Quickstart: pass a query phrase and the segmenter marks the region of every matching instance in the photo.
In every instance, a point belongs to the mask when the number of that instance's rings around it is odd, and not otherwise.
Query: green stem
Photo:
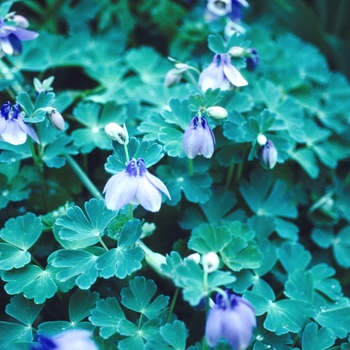
[[[189,71],[189,70],[184,73],[184,75],[185,79],[189,81],[191,83],[196,86],[198,85],[198,80],[196,79],[195,78],[192,73],[192,72]]]
[[[133,218],[133,205],[131,204],[129,204],[129,219],[132,220]]]
[[[126,144],[124,144],[125,155],[126,157],[126,162],[129,163],[130,159],[128,149]]]
[[[233,163],[232,161],[229,167],[225,186],[227,190],[229,189],[232,178],[235,165],[234,161]]]
[[[107,247],[101,238],[101,237],[98,236],[99,241],[102,247],[104,248],[106,252],[109,251],[108,247]]]
[[[188,171],[190,176],[192,176],[194,172],[193,161],[192,159],[188,159]]]
[[[70,155],[66,154],[65,155],[64,154],[65,158],[66,158],[68,163],[72,169],[76,174],[81,181],[91,194],[94,197],[98,199],[103,199],[103,197],[101,193],[92,182],[90,179],[78,164]]]
[[[142,316],[143,316],[141,312],[138,325],[138,330],[142,329],[141,328],[142,322]]]
[[[240,163],[239,164],[237,171],[235,180],[236,184],[238,183],[241,177],[243,169],[244,163],[243,161]]]
[[[177,287],[176,287],[173,298],[172,299],[171,305],[170,305],[167,316],[165,322],[166,323],[168,323],[170,320],[173,310],[175,306],[176,302],[180,289]]]

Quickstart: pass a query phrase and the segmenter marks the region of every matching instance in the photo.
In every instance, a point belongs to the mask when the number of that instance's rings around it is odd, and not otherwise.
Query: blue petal
[[[27,134],[21,127],[16,119],[10,119],[6,121],[6,123],[5,127],[1,134],[1,137],[4,141],[14,145],[18,145],[23,144],[26,142],[27,138]]]
[[[214,305],[212,309],[210,309],[207,320],[206,324],[205,333],[208,344],[211,347],[215,347],[222,336],[222,327],[221,323],[224,312],[218,305]]]

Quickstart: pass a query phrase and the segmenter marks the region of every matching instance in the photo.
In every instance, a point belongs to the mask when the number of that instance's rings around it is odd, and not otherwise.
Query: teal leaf
[[[198,93],[189,96],[189,100],[187,101],[191,104],[186,108],[190,108],[192,111],[197,113],[199,110],[205,108],[218,105],[222,98],[221,91],[222,90],[218,89],[213,90],[210,88],[204,92],[204,96]],[[182,129],[186,129],[188,125],[183,125]]]
[[[111,249],[100,256],[97,260],[96,267],[100,272],[100,277],[109,278],[115,275],[116,276],[121,279],[140,269],[142,266],[141,262],[144,257],[144,253],[141,247],[137,246],[133,247],[134,243],[139,239],[142,233],[141,225],[139,220],[130,220],[122,228],[118,241],[118,247]]]
[[[313,322],[307,324],[302,334],[301,343],[303,349],[316,350],[322,350],[327,349],[334,344],[335,338],[332,331],[326,327],[321,327],[319,330],[317,323]]]
[[[28,326],[32,325],[36,319],[43,307],[44,306],[40,304],[36,304],[32,301],[25,298],[21,295],[15,295],[11,300],[9,304],[7,304],[5,310],[7,314],[16,319],[25,325]]]
[[[148,319],[157,318],[160,314],[163,309],[167,306],[169,298],[162,295],[158,296],[152,303],[150,303],[155,293],[157,288],[153,280],[147,280],[142,276],[140,277],[138,276],[129,282],[130,287],[123,288],[121,292],[122,299],[121,303],[127,308],[140,313],[144,314]]]
[[[72,323],[78,323],[90,315],[90,310],[92,309],[99,297],[99,295],[97,292],[93,292],[77,289],[72,295],[69,301],[69,318]]]
[[[341,230],[332,242],[333,246],[334,257],[338,265],[345,268],[349,268],[350,266],[350,255],[349,257],[350,251],[350,226],[346,226]]]
[[[219,252],[232,238],[232,234],[228,227],[223,225],[203,223],[192,231],[190,239],[188,243],[188,247],[193,250],[201,254],[204,254],[210,252]]]
[[[162,148],[159,144],[152,142],[144,141],[140,141],[134,137],[131,137],[128,146],[129,157],[138,159],[139,158],[144,158],[147,168],[155,164],[163,157]],[[110,173],[117,173],[125,170],[127,161],[126,158],[124,145],[122,145],[114,141],[112,145],[114,150],[114,154],[108,157],[107,162],[105,166],[106,171]]]
[[[299,230],[298,226],[297,226],[290,222],[282,219],[280,218],[275,218],[274,221],[275,225],[275,229],[279,236],[285,239],[291,240],[292,241],[296,241],[298,238],[298,234]]]
[[[5,282],[9,282],[5,285],[5,289],[8,294],[16,294],[23,293],[24,296],[29,299],[34,299],[35,304],[41,304],[45,302],[45,300],[54,296],[57,290],[57,286],[47,272],[37,266],[33,265],[28,265],[23,268],[16,270],[7,271],[3,274],[2,278]]]
[[[5,243],[0,243],[0,269],[3,270],[10,270],[14,268],[20,268],[28,264],[31,260],[31,254],[28,252],[17,248],[12,245]]]
[[[111,141],[103,130],[97,129],[89,130],[91,129],[77,129],[72,132],[72,137],[75,143],[78,147],[82,153],[89,153],[96,147],[100,149],[107,150],[111,150]]]
[[[224,53],[226,52],[226,45],[224,40],[222,36],[218,34],[210,34],[208,37],[208,46],[210,50],[217,54]]]
[[[162,127],[159,129],[158,140],[164,144],[164,151],[171,157],[179,157],[181,158],[185,157],[185,154],[182,146],[183,132],[178,130],[178,129],[171,127]]]
[[[16,102],[20,104],[22,109],[23,109],[27,117],[29,117],[33,114],[34,110],[34,106],[32,101],[28,93],[24,91],[22,91],[17,95]]]
[[[262,171],[256,172],[252,172],[250,175],[250,183],[244,179],[241,181],[241,185],[239,189],[242,195],[252,211],[258,215],[263,215],[280,216],[290,218],[295,218],[297,215],[297,210],[295,205],[290,197],[288,186],[283,180],[277,180],[273,185],[271,177],[266,172]]]
[[[5,241],[23,250],[28,250],[37,241],[40,236],[42,232],[42,226],[41,219],[37,217],[31,213],[27,213],[23,216],[20,216],[15,219],[14,218],[10,219],[5,223],[5,227],[0,231],[0,237]]]
[[[27,326],[16,323],[12,323],[8,322],[0,321],[0,343],[2,346],[13,342],[14,341],[32,341],[33,338],[32,333],[32,328],[31,326]]]
[[[302,148],[297,150],[291,154],[291,156],[294,160],[300,164],[300,165],[312,179],[314,179],[318,177],[319,171],[319,167],[318,167],[316,158],[312,150],[306,148]]]
[[[68,209],[66,214],[57,219],[56,223],[62,227],[59,232],[59,236],[63,239],[70,241],[75,241],[85,239],[91,239],[90,243],[93,244],[99,241],[99,237],[103,236],[106,228],[110,221],[117,216],[117,212],[115,211],[108,210],[105,205],[104,200],[98,200],[94,198],[84,204],[86,215],[85,215],[81,208],[77,206]]]
[[[165,110],[161,113],[164,119],[168,124],[173,124],[179,127],[183,130],[186,130],[188,127],[191,119],[193,115],[189,108],[189,104],[191,101],[193,102],[198,100],[194,97],[201,96],[197,94],[190,96],[189,100],[186,99],[181,101],[173,98],[169,100],[169,104],[170,110]],[[217,94],[214,95],[217,97]],[[219,91],[216,92],[219,93]],[[192,101],[191,99],[192,96]]]
[[[220,91],[223,95],[223,99],[220,101],[220,105],[224,107],[227,111],[241,113],[247,112],[251,111],[254,105],[253,101],[252,96],[246,93],[239,91],[241,92],[225,91]]]
[[[49,322],[44,322],[39,325],[38,334],[40,335],[53,336],[68,330],[80,329],[84,329],[89,331],[92,333],[94,330],[94,326],[90,325],[92,324],[88,322],[81,322],[76,324],[71,322],[65,321],[47,321]]]
[[[172,324],[168,323],[160,328],[160,333],[164,340],[176,350],[185,350],[186,346],[186,339],[188,336],[188,332],[184,323],[178,320],[175,320]]]
[[[284,294],[291,299],[300,300],[312,303],[314,298],[314,292],[313,277],[312,272],[295,269],[289,276],[288,280],[285,284],[285,290]]]
[[[289,274],[293,273],[297,269],[303,270],[307,267],[311,260],[311,256],[310,252],[306,250],[301,244],[297,243],[293,243],[285,242],[277,251],[277,255],[284,268]],[[298,255],[298,259],[294,258]]]
[[[75,284],[80,288],[85,290],[90,288],[91,286],[96,280],[98,276],[98,272],[96,266],[97,257],[101,255],[104,250],[98,247],[92,247],[90,251],[80,250],[71,250],[67,249],[55,251],[49,258],[50,262],[54,267],[63,268],[60,272],[57,273],[56,277],[59,281],[64,282],[74,277],[75,279]]]
[[[116,298],[112,297],[108,297],[107,299],[102,299],[96,302],[96,307],[91,310],[91,315],[89,318],[90,322],[95,326],[100,327],[99,333],[102,338],[107,339],[116,333],[117,333],[117,326],[120,321],[125,318],[125,316]]]
[[[260,78],[256,85],[257,91],[259,94],[264,103],[269,110],[274,112],[279,104],[279,100],[280,101],[282,96],[281,92],[277,86],[270,81],[264,78]]]

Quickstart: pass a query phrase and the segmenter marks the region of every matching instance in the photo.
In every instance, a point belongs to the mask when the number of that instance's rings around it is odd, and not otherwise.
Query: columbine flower
[[[5,24],[4,18],[0,18],[0,56],[3,56],[4,54],[15,55],[19,55],[22,50],[22,46],[21,41],[31,40],[36,38],[39,34],[33,31],[28,30],[23,28]],[[23,18],[19,25],[23,25]]]
[[[210,158],[214,153],[215,139],[214,135],[205,117],[201,116],[196,116],[191,119],[190,126],[186,130],[183,136],[182,144],[184,152],[189,159],[192,159],[201,154],[206,158]]]
[[[259,151],[259,159],[260,163],[264,168],[268,170],[273,168],[276,164],[278,155],[277,151],[272,141],[271,140],[267,140],[265,144],[261,146],[260,150]]]
[[[251,304],[246,300],[230,292],[225,292],[225,295],[217,294],[215,298],[215,305],[210,309],[207,320],[205,333],[208,344],[212,347],[216,346],[220,338],[225,338],[232,347],[236,350],[242,350],[246,349],[250,342],[252,335],[252,331],[256,324],[255,312]]]
[[[231,64],[231,59],[228,53],[224,53],[222,54],[216,54],[213,59],[212,63],[211,63],[204,69],[200,75],[198,84],[200,88],[204,91],[210,88],[214,90],[215,89],[219,88],[222,90],[227,90],[234,86],[239,87],[248,85],[248,83],[243,77],[239,71]]]
[[[25,143],[28,135],[32,138],[39,144],[39,141],[34,129],[27,124],[23,121],[24,113],[20,111],[20,105],[16,104],[11,107],[10,102],[7,102],[1,107],[0,112],[0,138],[4,141],[10,143],[14,145],[19,145]]]
[[[127,204],[140,204],[147,210],[154,212],[159,211],[162,201],[162,191],[170,200],[171,198],[169,193],[163,182],[153,175],[148,172],[144,160],[140,157],[136,162],[136,159],[132,158],[127,165],[126,170],[111,177],[106,184],[104,190],[106,207],[111,210],[119,210]]]
[[[52,337],[42,336],[38,337],[38,344],[31,347],[31,350],[65,350],[69,349],[80,350],[98,350],[98,348],[92,339],[90,339],[92,332],[85,330],[80,330],[69,330]]]

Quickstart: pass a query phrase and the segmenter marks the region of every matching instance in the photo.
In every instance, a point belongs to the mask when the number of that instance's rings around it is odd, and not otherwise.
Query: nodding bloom
[[[184,152],[189,159],[193,159],[198,155],[202,155],[206,158],[211,158],[214,152],[215,140],[214,135],[205,117],[201,116],[196,116],[191,119],[190,126],[186,130],[183,136],[182,144]]]
[[[115,174],[109,179],[104,188],[106,207],[111,210],[119,210],[127,204],[141,204],[146,210],[154,212],[159,211],[162,201],[162,192],[170,199],[171,199],[169,192],[163,182],[153,175],[148,172],[144,160],[141,158],[138,159],[132,158],[127,165],[125,171]]]
[[[178,64],[177,67],[174,68],[168,71],[165,77],[164,84],[166,87],[170,87],[174,86],[180,82],[184,73],[187,71],[189,66],[185,64]]]
[[[221,54],[215,54],[213,61],[200,73],[198,84],[202,91],[205,91],[210,88],[214,90],[215,89],[219,88],[222,90],[228,90],[234,86],[239,87],[248,85],[248,83],[243,77],[239,71],[231,64],[231,59],[229,54],[225,53]]]
[[[278,155],[277,151],[272,141],[271,140],[267,140],[265,144],[260,147],[258,156],[259,158],[260,163],[264,168],[268,170],[273,169],[277,162]]]
[[[12,55],[19,55],[22,50],[22,41],[32,40],[38,37],[38,33],[22,28],[26,25],[24,17],[20,16],[14,17],[13,21],[19,26],[7,25],[3,18],[0,17],[0,57],[5,54]],[[8,18],[11,19],[11,17]]]
[[[65,350],[69,349],[80,350],[98,350],[98,348],[92,339],[90,338],[92,334],[90,331],[79,329],[81,330],[75,329],[77,330],[71,330],[65,331],[53,337],[41,336],[38,337],[38,344],[31,346],[30,350]]]
[[[260,57],[256,49],[252,48],[249,51],[249,56],[246,56],[245,60],[246,60],[247,69],[250,71],[253,71],[259,66],[260,62]]]
[[[34,129],[23,121],[24,117],[24,113],[20,111],[20,105],[16,104],[11,107],[10,102],[7,102],[1,107],[0,112],[0,139],[6,142],[10,143],[14,145],[19,145],[25,143],[28,135],[35,141],[39,144],[39,141]]]
[[[255,310],[249,302],[241,297],[230,292],[227,291],[222,294],[217,294],[215,298],[215,304],[210,310],[207,319],[205,333],[207,341],[210,347],[215,347],[217,344],[220,338],[226,339],[231,346],[236,350],[243,350],[247,348],[251,340],[253,328],[256,326]]]
[[[234,22],[240,22],[242,15],[242,7],[248,7],[249,5],[247,1],[243,0],[208,0],[206,9],[204,17],[208,21],[212,21],[217,19],[223,16],[228,16],[229,19]]]

